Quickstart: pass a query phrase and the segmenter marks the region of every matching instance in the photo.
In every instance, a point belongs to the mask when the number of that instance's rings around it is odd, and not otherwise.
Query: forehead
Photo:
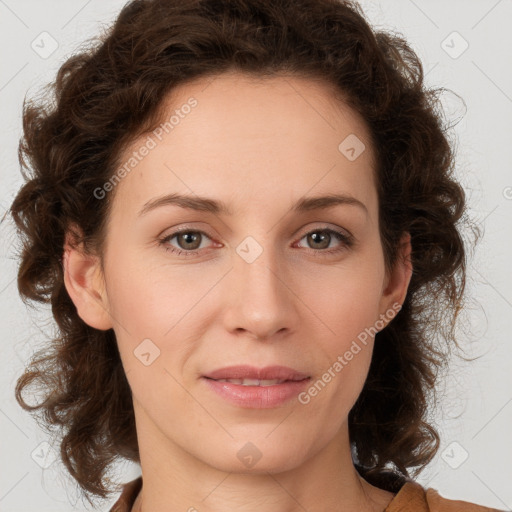
[[[270,149],[278,147],[284,152],[287,148],[280,143],[284,141],[289,144],[288,148],[299,154],[301,150],[321,147],[338,149],[338,139],[352,133],[356,134],[362,139],[369,139],[369,132],[363,118],[340,99],[344,97],[343,93],[326,81],[282,74],[269,77],[258,77],[230,71],[213,77],[204,77],[177,87],[163,99],[160,109],[162,127],[174,117],[173,125],[170,131],[187,133],[186,125],[209,138],[202,140],[203,145],[230,140],[242,141],[248,146],[253,140],[255,145],[264,140]],[[302,147],[297,144],[305,138],[311,143]],[[192,109],[188,109],[186,105],[193,100],[197,105]],[[171,114],[175,112],[179,113],[179,119]],[[189,111],[184,116],[179,110]],[[369,150],[367,156],[374,157]]]
[[[149,148],[117,186],[116,194],[123,194],[125,207],[140,205],[149,198],[172,192],[183,192],[200,195],[214,195],[230,204],[232,198],[238,198],[238,213],[242,207],[260,206],[280,193],[283,201],[293,201],[311,191],[317,194],[323,192],[350,192],[366,203],[374,202],[374,158],[367,127],[359,114],[337,99],[329,83],[288,75],[260,78],[230,72],[214,77],[202,78],[176,87],[162,102],[160,110],[161,123],[134,141],[121,156],[120,167],[145,146]],[[354,159],[347,158],[346,148],[354,145],[359,155]]]

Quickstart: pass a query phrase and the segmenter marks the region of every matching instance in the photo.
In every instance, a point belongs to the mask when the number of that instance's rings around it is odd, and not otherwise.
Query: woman
[[[436,90],[425,90],[420,60],[399,36],[371,30],[356,3],[324,0],[294,2],[133,0],[125,6],[108,35],[94,47],[68,60],[57,73],[55,104],[26,104],[20,153],[23,165],[32,171],[10,208],[25,243],[19,271],[19,290],[23,298],[50,302],[61,334],[47,353],[39,354],[16,385],[16,397],[24,409],[42,411],[46,423],[63,427],[61,453],[64,464],[88,497],[106,497],[114,488],[107,472],[119,456],[141,464],[142,476],[126,485],[111,511],[204,510],[357,510],[361,511],[436,510],[492,510],[478,505],[447,499],[413,481],[439,449],[439,434],[426,420],[429,397],[455,340],[453,330],[464,296],[466,250],[460,233],[466,207],[463,190],[453,176],[453,155],[437,112]],[[32,384],[46,389],[47,399],[33,408],[24,401],[21,392]],[[437,332],[446,340],[446,352],[434,342]]]

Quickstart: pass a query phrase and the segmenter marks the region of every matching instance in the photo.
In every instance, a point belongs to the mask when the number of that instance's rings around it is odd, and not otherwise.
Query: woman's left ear
[[[68,294],[75,305],[79,316],[89,326],[102,330],[107,330],[113,327],[112,317],[109,312],[109,303],[99,256],[90,254],[85,250],[83,244],[70,243],[75,238],[72,232],[68,230],[65,239],[63,258],[64,281]],[[75,233],[78,228],[74,228]]]
[[[397,260],[391,274],[387,276],[386,282],[383,288],[380,304],[380,313],[387,317],[386,313],[391,309],[396,313],[398,304],[401,307],[405,300],[407,293],[413,270],[411,259],[411,254],[412,250],[410,233],[404,232],[399,243],[398,256]]]

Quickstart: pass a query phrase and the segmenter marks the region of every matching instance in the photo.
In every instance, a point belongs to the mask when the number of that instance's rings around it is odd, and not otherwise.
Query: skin
[[[336,103],[329,85],[302,78],[278,76],[257,81],[233,72],[210,79],[200,79],[174,90],[163,107],[166,119],[192,96],[199,102],[116,186],[102,255],[89,255],[67,243],[65,250],[65,284],[81,318],[96,329],[114,329],[126,375],[132,391],[144,486],[132,510],[176,510],[281,512],[339,510],[383,511],[394,495],[370,485],[356,473],[351,457],[347,418],[362,389],[370,363],[374,340],[370,335],[367,345],[306,405],[294,400],[272,409],[248,409],[229,404],[206,387],[200,376],[219,367],[243,363],[261,367],[273,364],[288,365],[318,380],[363,332],[405,298],[411,275],[409,235],[403,235],[402,260],[387,274],[379,233],[377,193],[373,176],[375,162],[366,123],[343,103]],[[222,200],[233,210],[233,216],[184,209],[174,205],[161,206],[139,217],[138,213],[148,201],[173,192]],[[367,209],[346,205],[298,213],[290,208],[300,198],[332,193],[347,193],[362,202]],[[159,245],[159,239],[182,227],[206,232],[197,242],[198,255],[177,255],[165,249],[187,250],[189,240],[178,237]],[[348,248],[333,235],[326,249],[341,248],[328,256],[322,243],[309,240],[306,234],[327,228],[350,233],[356,242]],[[337,147],[349,134],[356,134],[367,148],[352,162]],[[250,264],[235,251],[247,236],[254,237],[263,252]],[[159,356],[147,367],[133,353],[145,338],[160,349]],[[236,455],[250,440],[258,449],[262,458],[249,469]],[[129,147],[119,162],[124,162],[146,139],[147,133]]]

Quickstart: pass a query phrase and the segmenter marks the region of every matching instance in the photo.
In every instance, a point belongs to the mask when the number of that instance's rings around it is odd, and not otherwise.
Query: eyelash
[[[334,249],[322,249],[318,250],[314,249],[308,249],[316,256],[333,255],[352,247],[354,243],[354,238],[350,235],[346,235],[336,230],[329,228],[317,228],[306,233],[301,237],[299,241],[313,233],[328,233],[335,236],[343,244],[339,247]],[[159,239],[159,245],[165,246],[165,250],[175,254],[179,256],[184,255],[188,257],[196,255],[200,253],[201,249],[188,251],[167,245],[169,241],[183,233],[194,233],[204,235],[211,240],[211,237],[203,231],[185,228],[174,232]]]

